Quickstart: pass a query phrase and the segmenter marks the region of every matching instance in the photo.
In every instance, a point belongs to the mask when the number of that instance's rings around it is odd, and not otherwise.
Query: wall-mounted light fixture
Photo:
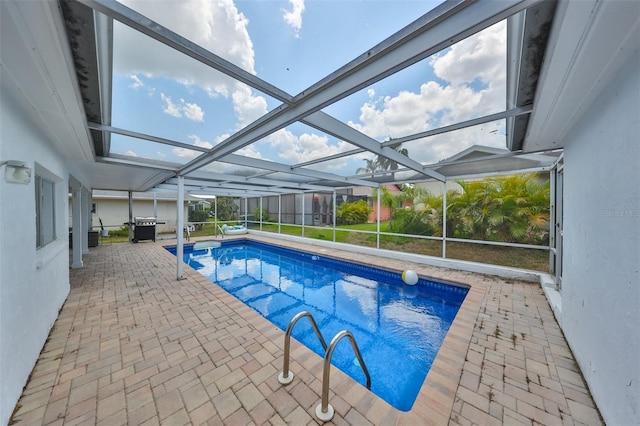
[[[0,162],[0,166],[6,166],[5,171],[5,178],[6,182],[11,183],[26,184],[30,183],[31,177],[31,168],[25,163],[21,161],[13,160],[9,160]]]

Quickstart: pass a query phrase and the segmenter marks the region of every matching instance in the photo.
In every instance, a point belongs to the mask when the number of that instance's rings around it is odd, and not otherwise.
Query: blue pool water
[[[184,245],[184,261],[205,276],[258,312],[284,331],[293,317],[301,311],[310,311],[327,343],[340,331],[346,329],[353,333],[371,376],[372,391],[398,409],[404,411],[410,410],[441,344],[469,288],[422,279],[414,286],[405,286],[399,273],[252,241],[238,240],[223,243],[221,247],[193,251],[193,245]],[[364,385],[365,378],[347,338],[342,339],[333,353],[332,364]],[[323,357],[324,351],[307,320],[303,319],[296,324],[292,336]],[[175,247],[168,247],[169,252],[176,253]]]

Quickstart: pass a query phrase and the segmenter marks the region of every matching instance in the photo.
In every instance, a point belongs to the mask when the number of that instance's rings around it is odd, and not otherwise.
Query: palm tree
[[[502,177],[490,178],[479,181],[457,181],[463,191],[450,199],[448,212],[454,224],[450,229],[454,236],[463,238],[484,239],[492,241],[544,243],[548,237],[549,203],[549,181],[541,183],[536,180],[537,174],[520,174]]]
[[[399,164],[395,161],[385,157],[378,155],[378,161],[380,165],[382,170],[389,170],[394,171],[399,168]],[[406,148],[402,148],[402,143],[397,143],[388,146],[388,147],[408,157],[408,151]]]
[[[370,173],[372,174],[378,171],[382,170],[379,161],[379,157],[376,157],[372,159],[365,159],[363,160],[367,163],[365,167],[358,168],[356,171],[357,174],[364,173],[368,174]]]
[[[380,155],[378,155],[373,159],[365,159],[366,165],[365,167],[359,168],[357,169],[356,173],[374,173],[380,171],[385,171],[389,170],[394,171],[399,168],[399,164],[395,161]],[[408,157],[408,151],[406,148],[402,148],[402,143],[397,143],[387,146],[390,148]]]

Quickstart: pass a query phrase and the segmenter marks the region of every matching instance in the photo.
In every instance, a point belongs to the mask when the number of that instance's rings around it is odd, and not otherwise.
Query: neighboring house
[[[519,173],[546,171],[544,174],[548,177],[548,172],[558,160],[560,152],[544,154],[531,154],[513,157],[508,150],[478,145],[474,145],[440,162],[442,164],[434,169],[450,178],[446,184],[447,191],[454,190],[461,192],[462,188],[456,181],[461,180],[474,180],[481,179],[485,176],[505,175]],[[417,185],[435,195],[443,194],[443,183],[435,181],[418,182]],[[464,168],[473,163],[474,175],[470,176]]]
[[[640,384],[640,290],[639,264],[640,252],[640,142],[640,97],[639,2],[619,1],[597,2],[559,1],[541,67],[527,102],[514,104],[523,108],[536,101],[517,130],[527,136],[509,149],[528,152],[564,148],[563,162],[551,171],[563,210],[556,220],[558,247],[556,251],[558,287],[542,286],[606,424],[640,424]],[[1,55],[0,134],[0,300],[0,423],[6,425],[69,291],[68,194],[72,192],[73,229],[90,229],[91,196],[94,186],[137,192],[176,176],[170,168],[135,168],[114,159],[109,164],[95,159],[103,154],[94,149],[71,55],[58,2],[1,1],[0,6]],[[86,231],[74,233],[71,267],[82,268],[82,253],[88,251]],[[525,71],[511,74],[508,89],[519,88],[519,78],[528,78]],[[31,179],[16,183],[11,179],[30,173]],[[573,365],[562,370],[580,380]]]
[[[129,217],[129,197],[126,191],[93,190],[91,198],[91,208],[92,218],[91,225],[94,230],[99,230],[101,226],[100,219],[104,228],[108,230],[116,230],[128,225]],[[139,217],[156,217],[158,224],[156,229],[158,233],[175,233],[177,212],[176,205],[176,196],[172,193],[156,193],[134,192],[132,196],[132,218]],[[187,213],[192,203],[199,203],[198,199],[191,197],[185,197],[184,217],[187,218]],[[71,211],[71,197],[69,197],[69,222],[71,227],[72,216]]]
[[[209,202],[205,200],[199,200],[197,201],[192,201],[188,202],[188,213],[192,212],[193,211],[198,211],[211,210],[213,205]]]
[[[377,190],[367,187],[355,187],[353,190],[353,196],[366,196],[368,204],[372,209],[372,211],[369,215],[368,222],[376,222],[378,219],[378,211]],[[389,206],[384,204],[381,198],[380,207],[380,221],[386,221],[390,219],[394,210],[405,208],[409,208],[413,206],[413,200],[404,200],[396,204],[393,208],[389,208]],[[397,185],[385,185],[384,187],[391,195],[396,196],[401,195],[403,192],[401,188]]]

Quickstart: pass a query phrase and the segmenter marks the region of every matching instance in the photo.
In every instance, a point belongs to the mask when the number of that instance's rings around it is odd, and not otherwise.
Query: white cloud
[[[236,154],[252,158],[260,159],[264,159],[261,152],[255,148],[252,144],[248,146],[243,148],[237,151],[236,150]]]
[[[257,119],[267,113],[267,103],[265,98],[261,96],[255,96],[247,85],[240,83],[236,84],[236,85],[232,95],[234,110],[238,119],[237,128],[239,129],[244,127]]]
[[[171,101],[171,98],[161,93],[161,98],[164,103],[165,103],[165,108],[162,110],[167,114],[178,118],[182,116],[179,106],[175,104]]]
[[[285,128],[271,134],[268,138],[270,145],[278,150],[276,154],[272,160],[282,162],[289,164],[295,164],[325,157],[347,151],[354,148],[351,144],[341,141],[336,144],[331,144],[329,138],[325,136],[312,133],[304,133],[299,136],[294,135],[292,132]],[[339,167],[335,163],[333,167]]]
[[[421,84],[419,92],[402,91],[396,95],[376,98],[372,88],[368,92],[370,100],[361,107],[358,121],[349,121],[349,125],[378,140],[409,135],[476,117],[505,110],[505,63],[506,29],[504,23],[499,23],[455,45],[445,53],[430,60],[435,73],[445,84],[432,81]],[[505,147],[504,136],[471,128],[429,138],[425,140],[405,143],[412,159],[426,163],[435,163],[475,144],[499,147]]]
[[[506,23],[502,21],[485,30],[454,45],[444,55],[439,55],[432,59],[431,63],[437,76],[453,84],[461,84],[470,83],[477,79],[487,82],[503,81],[506,76],[506,60],[505,56],[506,40]]]
[[[283,17],[284,21],[294,29],[296,37],[299,37],[299,33],[302,27],[302,15],[305,9],[304,0],[289,0],[292,10],[288,11],[283,9]]]
[[[194,103],[189,103],[180,98],[179,103],[174,103],[171,98],[163,93],[161,93],[161,98],[165,105],[163,112],[177,118],[185,117],[193,121],[200,122],[204,122],[204,113],[200,106]]]
[[[179,157],[190,159],[192,159],[202,154],[202,152],[200,151],[191,150],[186,148],[174,147],[172,150],[173,154]],[[190,135],[187,137],[193,141],[193,145],[200,147],[203,147],[209,149],[213,147],[211,143],[201,140],[199,136],[195,135]]]
[[[140,80],[138,76],[134,74],[132,74],[128,76],[130,77],[129,78],[134,81],[128,87],[134,90],[144,86],[144,83]]]
[[[426,164],[436,163],[441,160],[446,159],[474,145],[480,145],[498,148],[505,148],[505,136],[499,132],[491,133],[492,130],[499,130],[504,128],[504,122],[487,123],[481,126],[477,126],[460,130],[446,134],[437,135],[426,139],[413,141],[402,145],[409,150],[411,158]]]
[[[185,103],[183,108],[185,116],[190,119],[197,122],[204,122],[204,113],[200,106],[194,103]]]
[[[194,141],[193,145],[209,149],[213,147],[214,146],[210,143],[206,141],[201,140],[199,136],[195,135],[189,135],[188,138]]]
[[[254,49],[247,30],[248,20],[236,7],[232,0],[157,1],[124,0],[123,3],[162,25],[255,75],[254,64]],[[163,77],[175,80],[186,86],[199,86],[213,96],[219,95],[228,96],[234,84],[234,80],[131,29],[116,23],[114,27],[114,72],[122,74],[142,74],[149,78]]]
[[[127,75],[143,75],[147,78],[167,78],[178,82],[188,88],[199,87],[212,97],[230,97],[237,117],[236,130],[242,128],[268,111],[265,97],[254,95],[249,87],[235,80],[124,26],[117,23],[114,26],[114,72]],[[250,73],[255,74],[254,49],[247,28],[249,21],[230,0],[155,1],[121,0],[124,4],[204,48],[244,69]],[[181,106],[175,103],[176,110],[166,106],[165,112],[174,116],[178,113],[196,121],[202,121],[203,117],[202,110],[190,105]],[[183,108],[190,108],[188,112]]]
[[[133,157],[138,157],[137,153],[133,152],[135,151],[129,150],[124,153],[124,155],[125,155]]]

